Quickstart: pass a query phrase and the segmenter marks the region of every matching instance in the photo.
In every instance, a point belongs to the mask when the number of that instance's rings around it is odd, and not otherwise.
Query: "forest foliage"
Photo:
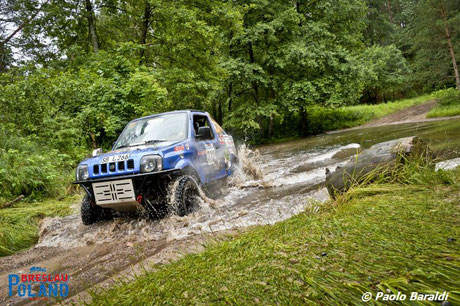
[[[207,111],[230,132],[241,139],[254,143],[273,138],[300,136],[321,132],[324,128],[311,117],[320,110],[332,110],[348,105],[380,103],[449,87],[459,87],[457,60],[460,49],[460,2],[453,0],[324,0],[320,1],[238,0],[167,1],[163,0],[5,0],[0,3],[0,172],[0,198],[10,198],[19,194],[38,196],[58,194],[59,181],[70,181],[75,164],[93,147],[109,148],[127,122],[139,116],[178,109],[194,108]]]

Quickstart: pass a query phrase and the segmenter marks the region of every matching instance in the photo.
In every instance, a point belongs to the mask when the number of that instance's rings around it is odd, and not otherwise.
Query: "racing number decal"
[[[214,165],[217,164],[217,158],[216,151],[213,144],[205,144],[206,150],[207,163],[210,165]]]

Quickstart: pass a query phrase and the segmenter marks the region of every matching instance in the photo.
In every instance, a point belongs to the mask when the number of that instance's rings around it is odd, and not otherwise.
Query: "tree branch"
[[[34,19],[35,19],[42,9],[49,1],[50,0],[46,0],[34,14],[29,18],[25,21],[15,30],[4,40],[0,42],[0,47],[4,46],[5,45],[18,33],[27,25]]]

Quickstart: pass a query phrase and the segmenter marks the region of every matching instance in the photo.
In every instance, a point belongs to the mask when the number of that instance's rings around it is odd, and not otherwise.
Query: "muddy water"
[[[50,273],[68,273],[70,277],[70,295],[74,298],[85,297],[85,290],[95,285],[103,286],[108,284],[114,274],[125,278],[138,263],[148,264],[163,263],[177,258],[183,254],[200,250],[202,236],[242,229],[253,225],[270,224],[286,219],[303,211],[305,207],[319,205],[329,197],[323,186],[326,167],[332,170],[361,149],[365,149],[376,143],[407,136],[418,135],[426,139],[441,159],[460,158],[460,120],[403,124],[325,134],[276,144],[261,146],[252,150],[240,146],[240,157],[242,161],[242,168],[238,175],[229,182],[229,186],[222,191],[222,196],[214,200],[203,198],[199,210],[185,217],[171,216],[161,220],[154,220],[121,218],[88,226],[83,225],[78,214],[78,202],[75,206],[76,213],[68,217],[45,219],[40,226],[40,240],[34,248],[12,256],[0,258],[0,283],[6,284],[8,273],[26,273],[31,266],[46,267]],[[18,303],[7,296],[6,287],[0,287],[0,304]],[[21,299],[20,304],[29,302]]]
[[[93,244],[100,244],[122,239],[133,241],[164,240],[168,241],[182,239],[192,235],[264,224],[271,224],[283,220],[304,210],[307,205],[317,205],[311,203],[325,201],[328,195],[322,185],[325,178],[325,168],[334,169],[359,150],[367,148],[376,143],[407,136],[418,135],[426,139],[441,158],[446,159],[460,156],[460,120],[401,124],[335,133],[258,147],[254,152],[242,146],[239,153],[243,167],[236,177],[232,179],[220,198],[216,200],[204,199],[197,211],[185,217],[171,216],[161,220],[118,219],[89,226],[82,225],[78,214],[62,218],[47,219],[42,223],[40,240],[37,247],[52,247],[69,248]]]

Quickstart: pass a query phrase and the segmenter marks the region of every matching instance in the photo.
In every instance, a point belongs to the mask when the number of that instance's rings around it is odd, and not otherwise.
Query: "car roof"
[[[167,112],[155,114],[150,115],[134,119],[131,122],[148,118],[152,118],[158,116],[167,114],[171,114],[187,112],[188,113],[192,112],[195,113],[208,114],[207,112],[199,110],[191,109],[188,109],[184,110],[178,110]]]

